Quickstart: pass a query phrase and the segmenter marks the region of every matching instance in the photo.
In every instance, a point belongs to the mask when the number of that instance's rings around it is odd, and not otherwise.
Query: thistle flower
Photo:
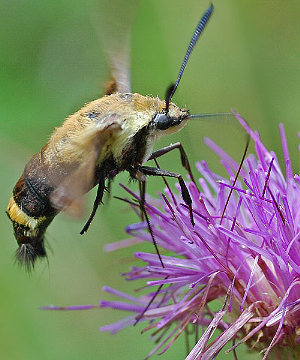
[[[246,343],[249,347],[263,352],[263,359],[281,356],[286,348],[285,359],[299,356],[300,328],[300,175],[293,175],[283,126],[279,125],[286,170],[284,175],[275,154],[267,150],[260,140],[258,133],[253,132],[239,115],[234,114],[255,142],[256,155],[249,155],[245,160],[238,180],[234,181],[239,165],[208,138],[204,141],[217,154],[228,173],[229,179],[220,177],[210,170],[205,161],[196,164],[201,176],[197,185],[191,182],[187,185],[192,198],[195,226],[191,225],[189,210],[182,203],[179,187],[174,193],[169,186],[159,200],[147,198],[146,207],[155,240],[162,251],[163,268],[157,254],[138,252],[134,255],[146,264],[142,267],[133,267],[125,276],[131,280],[143,279],[147,283],[143,290],[146,294],[135,297],[108,287],[104,290],[122,299],[122,301],[100,301],[100,308],[110,307],[130,312],[129,316],[113,324],[102,327],[102,331],[116,332],[139,321],[148,324],[144,331],[152,329],[158,338],[156,346],[146,358],[157,352],[162,353],[167,350],[181,333],[193,325],[196,336],[200,327],[198,339],[185,360],[205,360],[214,359],[224,346],[232,340],[232,347],[227,351],[234,351],[239,344]],[[126,230],[131,235],[130,239],[107,246],[107,251],[144,241],[152,242],[146,222],[142,222],[128,226]],[[126,188],[131,196],[139,200],[138,196]],[[212,300],[219,300],[220,306],[216,312],[216,303]],[[132,207],[139,213],[138,206],[132,203]],[[218,328],[219,336],[211,337]],[[227,203],[228,195],[232,193]]]
[[[146,279],[148,294],[136,298],[109,288],[103,289],[125,300],[115,302],[101,301],[99,306],[126,310],[132,314],[119,322],[101,328],[102,331],[116,332],[126,326],[141,322],[150,322],[145,330],[154,329],[157,336],[162,334],[157,346],[148,356],[157,351],[164,352],[190,324],[205,330],[185,360],[206,360],[214,358],[228,341],[233,341],[232,351],[242,342],[264,353],[263,359],[282,355],[283,348],[287,348],[286,359],[299,351],[300,333],[300,180],[299,175],[293,175],[283,126],[279,125],[286,170],[285,176],[281,170],[276,155],[265,148],[257,134],[250,129],[240,116],[235,115],[254,141],[256,154],[247,157],[241,171],[241,181],[234,182],[239,165],[208,138],[204,141],[220,158],[229,175],[229,180],[221,177],[212,172],[204,161],[195,165],[203,177],[199,178],[200,191],[192,181],[187,185],[193,201],[195,227],[191,225],[188,209],[169,188],[161,195],[160,204],[151,205],[150,199],[146,206],[155,240],[159,247],[166,250],[166,255],[162,255],[163,269],[156,254],[137,252],[134,256],[146,263],[145,267],[134,267],[125,275],[129,280]],[[130,242],[152,241],[144,221],[127,227],[127,232],[133,237]],[[211,301],[219,299],[222,305],[217,312],[211,308]],[[108,251],[124,246],[123,242],[108,246]],[[213,340],[209,340],[217,328],[222,332]],[[231,195],[225,209],[226,201],[231,190]],[[132,197],[139,197],[127,189]],[[154,289],[159,285],[159,292]]]

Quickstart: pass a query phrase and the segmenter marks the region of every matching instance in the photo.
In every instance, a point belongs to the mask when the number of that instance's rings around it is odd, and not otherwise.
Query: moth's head
[[[158,113],[153,117],[151,125],[152,125],[154,130],[159,134],[160,132],[164,134],[171,134],[177,132],[183,128],[186,124],[189,118],[190,114],[188,110],[179,108],[179,107],[172,103],[169,103],[168,109],[164,109],[163,111]]]
[[[15,235],[19,248],[16,250],[15,257],[17,263],[28,271],[30,271],[34,268],[35,262],[37,258],[42,258],[46,257],[46,253],[44,241],[44,232],[40,233],[33,232],[33,230],[21,224],[13,222],[13,226]]]

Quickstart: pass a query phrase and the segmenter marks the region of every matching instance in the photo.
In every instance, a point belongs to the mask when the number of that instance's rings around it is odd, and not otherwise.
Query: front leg
[[[184,201],[188,207],[190,215],[190,219],[193,226],[195,225],[192,208],[192,200],[190,196],[189,192],[180,174],[160,169],[152,167],[144,166],[135,166],[137,167],[133,168],[136,173],[153,176],[171,177],[176,178],[178,179],[181,189],[182,197]],[[144,199],[141,198],[141,202],[144,202]],[[134,174],[133,176],[137,178]]]
[[[149,160],[155,159],[175,149],[179,149],[180,153],[181,161],[182,165],[187,171],[189,175],[191,180],[196,186],[198,190],[199,191],[193,175],[191,169],[189,161],[185,151],[181,143],[177,142],[178,143],[170,144],[170,145],[160,149],[153,152],[148,159]]]
[[[153,232],[147,212],[145,206],[146,183],[146,178],[145,174],[141,170],[142,166],[137,166],[133,168],[129,168],[128,171],[133,178],[137,179],[139,183],[140,199],[140,208],[142,216],[142,218],[145,218],[147,223],[148,229],[157,254],[159,258],[162,268],[164,268],[165,267],[163,261],[159,252],[158,246],[154,236]]]

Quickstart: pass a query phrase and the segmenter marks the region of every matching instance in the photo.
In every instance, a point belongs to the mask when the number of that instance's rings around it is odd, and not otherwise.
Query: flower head
[[[155,241],[161,249],[163,267],[157,254],[138,252],[134,255],[146,264],[141,267],[134,266],[125,276],[130,280],[145,280],[144,295],[132,296],[108,287],[102,289],[122,299],[117,301],[100,301],[99,306],[49,307],[56,310],[75,310],[109,307],[127,311],[129,315],[116,323],[101,327],[102,331],[116,332],[125,327],[139,322],[148,324],[145,330],[152,329],[158,338],[156,346],[147,357],[158,351],[162,353],[167,350],[182,332],[193,325],[196,335],[198,326],[202,330],[195,345],[185,360],[213,360],[224,346],[232,340],[232,350],[242,343],[263,352],[263,359],[279,354],[281,360],[282,349],[287,348],[286,359],[299,357],[300,325],[300,175],[293,175],[283,126],[279,125],[286,170],[284,175],[275,154],[266,150],[257,133],[253,132],[239,115],[235,114],[254,142],[256,155],[249,155],[245,160],[241,169],[239,164],[209,139],[204,141],[217,154],[228,173],[229,179],[220,177],[212,171],[204,161],[196,164],[201,176],[198,184],[191,182],[187,185],[193,202],[193,214],[195,225],[191,224],[189,209],[182,203],[179,185],[174,193],[169,185],[159,199],[147,198],[146,207]],[[146,220],[126,227],[132,238],[106,246],[109,251],[143,241],[152,242]],[[139,204],[129,201],[139,215]],[[123,186],[133,198],[140,200],[138,196]],[[220,305],[217,311],[214,300],[219,300]],[[220,334],[211,339],[218,328]]]
[[[267,150],[256,133],[251,130],[237,113],[237,118],[255,142],[256,155],[249,155],[244,162],[239,179],[235,181],[239,165],[209,139],[205,140],[207,145],[218,154],[229,176],[229,180],[216,175],[204,161],[196,164],[201,176],[199,184],[189,183],[188,188],[193,201],[193,210],[195,226],[191,225],[189,211],[177,194],[168,187],[159,200],[147,201],[146,206],[155,240],[162,250],[163,268],[157,254],[137,252],[135,256],[146,264],[142,267],[133,267],[126,275],[129,280],[146,279],[148,293],[139,297],[133,297],[107,287],[103,289],[123,299],[115,302],[100,301],[100,307],[110,307],[125,310],[131,313],[128,317],[119,322],[100,328],[104,331],[115,332],[126,326],[138,322],[149,322],[147,329],[156,329],[156,335],[162,334],[157,346],[149,355],[158,350],[163,353],[189,325],[206,329],[186,359],[190,360],[214,358],[231,339],[234,344],[230,350],[234,350],[239,344],[245,342],[250,346],[263,351],[265,360],[271,350],[275,351],[284,345],[295,350],[299,342],[300,326],[300,175],[293,175],[283,126],[279,125],[286,169],[284,175],[275,154]],[[152,241],[145,220],[140,223],[128,226],[127,231],[133,238],[126,243]],[[217,299],[222,302],[218,312],[212,309],[211,302]],[[123,242],[108,246],[109,250],[124,246]],[[218,328],[222,333],[211,341],[211,336]],[[140,198],[127,189],[133,198]]]

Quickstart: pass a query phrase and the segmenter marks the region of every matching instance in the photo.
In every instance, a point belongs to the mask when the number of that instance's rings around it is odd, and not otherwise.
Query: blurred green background
[[[85,219],[71,219],[61,213],[46,232],[49,245],[49,266],[44,262],[37,265],[35,273],[29,276],[14,264],[13,255],[16,248],[11,225],[4,212],[13,187],[28,159],[45,144],[54,127],[60,125],[65,117],[80,108],[85,102],[100,97],[109,72],[98,35],[102,24],[95,20],[116,1],[68,0],[37,1],[33,0],[1,0],[0,81],[0,107],[1,215],[0,292],[0,358],[13,360],[58,359],[142,359],[153,347],[146,334],[140,335],[141,326],[130,328],[114,336],[98,332],[98,327],[121,318],[121,313],[104,310],[80,312],[48,312],[39,310],[40,306],[52,304],[59,305],[96,304],[100,298],[110,298],[100,290],[103,285],[109,285],[125,291],[134,288],[135,284],[127,283],[118,275],[130,267],[132,249],[105,254],[102,245],[125,238],[124,226],[137,220],[134,214],[127,211],[123,203],[111,198],[109,204],[100,209],[88,233],[83,236],[78,235]],[[262,138],[268,148],[275,150],[282,160],[278,128],[279,121],[285,124],[295,172],[298,172],[297,134],[300,109],[299,95],[300,91],[300,1],[261,1],[214,0],[215,12],[189,63],[177,92],[173,99],[178,105],[187,107],[193,112],[224,112],[234,108],[244,116],[254,129],[259,130]],[[122,7],[136,7],[136,15],[132,31],[132,70],[133,92],[163,96],[167,86],[175,79],[192,33],[200,17],[210,2],[202,0],[148,0],[139,2],[119,1]],[[191,121],[182,132],[161,140],[156,148],[179,140],[183,143],[192,163],[204,158],[215,172],[221,172],[219,161],[203,144],[203,136],[210,136],[238,161],[245,146],[245,137],[234,121],[218,121]],[[162,358],[167,359],[184,359],[184,340],[182,336]],[[169,170],[182,172],[176,152],[159,161],[161,166]],[[127,175],[121,174],[111,188],[114,195],[125,196],[118,185],[120,181],[127,184]],[[150,179],[147,184],[150,194],[163,187],[162,179]],[[242,347],[237,353],[245,359],[258,359],[259,355],[244,353]],[[93,191],[88,197],[87,214],[95,195]],[[219,359],[233,359],[233,355],[220,354]],[[142,245],[137,249],[146,250],[146,246]]]

